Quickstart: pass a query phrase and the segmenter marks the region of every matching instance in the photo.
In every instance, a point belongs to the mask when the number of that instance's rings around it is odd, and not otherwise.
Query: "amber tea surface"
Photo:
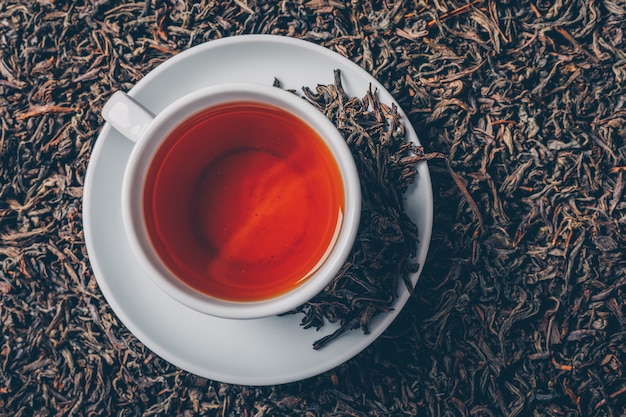
[[[297,286],[309,277],[324,257],[340,225],[344,201],[341,176],[330,150],[316,132],[302,120],[286,111],[272,106],[250,102],[237,102],[210,108],[184,122],[171,133],[158,150],[148,172],[144,188],[144,212],[150,237],[159,256],[169,269],[186,284],[204,293],[226,300],[251,301],[266,299],[282,294]]]

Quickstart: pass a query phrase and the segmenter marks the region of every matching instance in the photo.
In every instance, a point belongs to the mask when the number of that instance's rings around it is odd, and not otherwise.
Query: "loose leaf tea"
[[[250,0],[222,1],[157,0],[47,1],[2,0],[0,8],[0,416],[7,416],[298,416],[547,417],[616,417],[626,415],[626,60],[626,7],[623,0],[494,1],[490,0],[339,1],[331,0],[284,1]],[[193,46],[233,35],[273,33],[311,41],[336,51],[371,73],[395,98],[418,133],[429,163],[434,199],[434,228],[428,257],[411,299],[384,334],[354,359],[308,380],[271,387],[238,386],[201,378],[172,365],[145,346],[124,325],[104,298],[91,269],[83,234],[82,200],[85,171],[103,124],[99,110],[114,90],[128,90],[165,60]]]
[[[360,176],[362,197],[362,211],[359,229],[353,249],[342,269],[328,286],[316,297],[296,310],[305,314],[301,324],[305,328],[321,329],[327,321],[339,324],[339,329],[314,343],[314,348],[319,349],[348,330],[360,328],[368,334],[370,321],[378,314],[389,311],[398,294],[398,285],[404,283],[410,292],[413,288],[408,274],[417,271],[418,266],[412,259],[416,253],[418,242],[416,226],[407,215],[404,208],[404,193],[415,178],[417,160],[412,152],[414,145],[407,141],[405,127],[394,104],[390,106],[380,102],[376,91],[370,88],[362,99],[348,96],[342,86],[340,70],[334,72],[334,84],[317,86],[315,91],[303,86],[304,96],[331,120],[343,135],[353,155]]]

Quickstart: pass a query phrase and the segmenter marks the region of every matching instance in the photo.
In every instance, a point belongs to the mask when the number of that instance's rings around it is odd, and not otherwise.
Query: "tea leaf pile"
[[[379,313],[389,311],[398,294],[398,284],[404,282],[410,292],[413,286],[408,275],[419,267],[411,259],[415,257],[418,241],[416,227],[404,211],[404,193],[415,178],[417,158],[413,156],[413,145],[407,141],[405,128],[394,104],[390,106],[380,103],[377,92],[370,89],[362,99],[347,96],[341,84],[341,73],[336,69],[334,85],[318,85],[314,91],[307,87],[303,88],[305,97],[329,118],[343,135],[353,155],[361,181],[362,209],[359,229],[354,247],[342,269],[322,293],[295,311],[305,313],[302,323],[304,328],[321,328],[326,322],[339,323],[339,327],[336,331],[314,343],[314,348],[319,349],[348,330],[359,328],[368,333],[370,320]]]
[[[336,1],[198,0],[6,0],[0,1],[0,416],[325,416],[491,416],[614,417],[626,415],[626,118],[626,5],[623,0],[397,0]],[[429,158],[435,208],[433,235],[423,272],[406,306],[382,337],[353,359],[321,375],[290,384],[267,387],[236,386],[200,378],[169,364],[145,347],[120,322],[100,292],[85,249],[82,226],[82,194],[86,167],[103,122],[98,113],[114,90],[127,90],[167,58],[198,44],[230,36],[251,33],[278,34],[312,41],[343,55],[369,72],[390,92],[407,115]]]

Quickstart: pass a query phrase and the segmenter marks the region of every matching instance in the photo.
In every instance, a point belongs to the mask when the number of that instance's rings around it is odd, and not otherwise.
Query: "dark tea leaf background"
[[[173,415],[270,416],[274,415],[565,416],[618,416],[626,414],[626,380],[622,374],[626,357],[625,309],[626,259],[626,203],[623,196],[626,171],[626,33],[626,4],[620,0],[588,1],[389,1],[339,2],[331,0],[284,2],[241,0],[230,2],[204,1],[78,2],[2,1],[0,10],[0,416],[51,415]],[[168,57],[202,42],[244,33],[269,33],[307,39],[344,55],[374,75],[397,99],[420,136],[432,175],[436,218],[429,257],[410,301],[387,332],[364,352],[333,370],[303,382],[260,388],[230,385],[200,378],[174,367],[150,352],[121,324],[100,293],[87,259],[81,218],[83,182],[90,154],[103,122],[98,112],[113,90],[126,90]]]

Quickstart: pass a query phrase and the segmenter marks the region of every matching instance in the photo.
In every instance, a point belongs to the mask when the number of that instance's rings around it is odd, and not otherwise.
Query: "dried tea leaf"
[[[418,246],[417,229],[404,210],[404,194],[416,175],[417,159],[411,157],[416,149],[407,141],[405,128],[395,105],[389,106],[380,102],[376,91],[370,88],[362,98],[349,97],[342,87],[340,71],[336,70],[333,85],[318,85],[314,91],[306,87],[302,88],[306,99],[322,111],[338,128],[346,140],[355,160],[361,181],[362,201],[361,221],[355,244],[342,270],[319,295],[295,311],[304,313],[302,327],[319,329],[324,326],[326,321],[339,324],[339,328],[332,334],[316,342],[313,347],[318,350],[347,331],[359,328],[365,333],[369,333],[369,324],[372,318],[391,309],[400,289],[398,285],[405,285],[410,292],[413,286],[408,276],[419,268],[413,261]]]

